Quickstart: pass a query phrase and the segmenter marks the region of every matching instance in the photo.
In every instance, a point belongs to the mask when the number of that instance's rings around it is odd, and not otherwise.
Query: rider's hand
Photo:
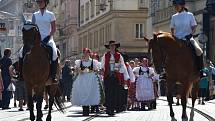
[[[193,36],[194,35],[190,34],[185,36],[186,40],[190,40]]]
[[[50,39],[50,35],[49,35],[43,39],[43,42],[48,43]]]

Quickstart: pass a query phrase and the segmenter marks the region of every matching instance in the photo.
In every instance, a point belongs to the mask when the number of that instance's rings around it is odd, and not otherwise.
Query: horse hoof
[[[35,116],[30,116],[30,120],[33,121],[35,120]]]
[[[188,119],[186,118],[182,118],[182,121],[188,121]]]
[[[172,116],[171,121],[178,121],[173,117]]]
[[[51,115],[48,115],[46,119],[46,121],[51,121]]]

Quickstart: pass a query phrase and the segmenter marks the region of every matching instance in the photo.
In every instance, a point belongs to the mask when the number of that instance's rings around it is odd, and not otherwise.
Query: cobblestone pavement
[[[107,114],[100,114],[96,115],[94,114],[90,114],[90,116],[84,117],[82,115],[82,108],[80,107],[71,107],[71,106],[70,102],[65,103],[67,107],[66,112],[67,113],[60,113],[55,110],[55,107],[52,116],[52,120],[55,121],[171,121],[171,119],[169,115],[169,109],[168,105],[166,101],[166,97],[160,97],[157,102],[157,108],[156,110],[146,111],[128,111],[121,113],[117,114],[113,117],[108,117]],[[0,110],[0,121],[28,121],[29,113],[28,111],[18,111],[18,108],[13,108],[9,110]],[[205,103],[207,104],[203,105],[196,104],[195,108],[199,110],[207,115],[212,116],[210,117],[215,118],[215,100],[212,100]],[[174,105],[175,118],[179,121],[181,121],[181,117],[182,107],[180,106],[176,106]],[[194,121],[208,121],[208,119],[204,117],[204,116],[197,112],[195,112]],[[45,120],[47,112],[45,109],[43,112],[44,113],[43,120]],[[189,116],[190,110],[188,107],[187,112],[189,118]],[[192,102],[188,101],[188,105],[192,104],[190,103]]]

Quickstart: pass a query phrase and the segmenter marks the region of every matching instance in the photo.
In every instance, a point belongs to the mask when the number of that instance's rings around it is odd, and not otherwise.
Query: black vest
[[[83,66],[82,59],[80,65],[81,70],[85,70],[83,69],[88,68],[89,70],[93,70],[93,58],[91,63],[92,64],[88,67]]]

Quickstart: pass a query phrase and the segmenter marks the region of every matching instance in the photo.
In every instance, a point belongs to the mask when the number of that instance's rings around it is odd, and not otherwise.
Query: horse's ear
[[[144,37],[144,40],[149,43],[150,40],[148,38]]]
[[[157,38],[157,34],[155,33],[153,33],[153,40],[155,40],[156,42]]]

